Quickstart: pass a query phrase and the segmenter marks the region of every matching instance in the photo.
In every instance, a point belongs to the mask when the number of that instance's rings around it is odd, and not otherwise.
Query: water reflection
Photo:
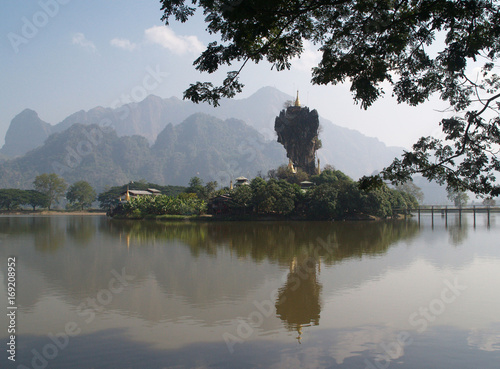
[[[370,222],[348,223],[313,222],[250,222],[184,223],[138,222],[115,221],[105,230],[120,237],[130,246],[131,241],[137,246],[151,242],[171,241],[176,240],[181,241],[188,246],[193,256],[197,256],[201,254],[216,255],[219,248],[231,250],[238,257],[250,257],[256,261],[271,260],[288,266],[296,256],[303,255],[315,255],[322,258],[325,263],[329,265],[347,258],[360,258],[364,255],[383,255],[393,242],[413,238],[418,233],[418,224],[414,222]]]
[[[351,223],[305,222],[243,223],[239,222],[217,223],[176,223],[111,221],[104,217],[16,217],[0,219],[1,231],[9,235],[9,242],[0,252],[5,256],[15,253],[25,266],[25,272],[20,277],[25,287],[19,292],[18,301],[24,308],[31,309],[42,299],[47,288],[57,291],[70,303],[78,306],[85,298],[96,295],[99,290],[107,289],[113,271],[125,270],[136,278],[130,283],[135,289],[133,294],[116,297],[109,307],[153,321],[182,317],[186,311],[185,303],[195,309],[206,309],[225,300],[236,301],[243,299],[269,279],[280,278],[283,270],[288,270],[288,275],[279,288],[279,302],[275,301],[278,314],[290,330],[298,330],[305,325],[319,323],[321,286],[318,275],[321,265],[328,266],[363,257],[382,255],[397,241],[414,237],[418,232],[418,225],[414,222]],[[165,309],[165,299],[168,295],[181,298],[182,303]],[[208,324],[214,324],[225,315],[217,312],[203,318]],[[259,264],[259,269],[255,269],[254,263]]]
[[[450,235],[450,239],[453,245],[459,245],[463,243],[467,239],[469,230],[468,223],[468,217],[454,217],[451,222],[448,222],[448,231]]]
[[[450,217],[447,229],[439,220],[431,230],[431,220],[398,222],[343,222],[177,223],[112,221],[104,217],[0,217],[0,233],[5,235],[0,250],[1,259],[15,254],[19,261],[19,320],[23,324],[19,336],[40,348],[47,342],[47,332],[60,332],[68,320],[77,322],[83,332],[65,352],[54,360],[54,368],[125,367],[118,351],[111,354],[104,347],[124,348],[134,367],[242,367],[251,356],[251,367],[366,367],[365,359],[384,354],[382,345],[390,345],[401,331],[409,331],[416,342],[394,356],[391,367],[412,367],[407,361],[415,363],[423,356],[435,367],[448,367],[438,360],[440,340],[448,342],[453,350],[464,355],[464,363],[474,362],[471,354],[464,353],[467,347],[479,358],[498,358],[500,353],[498,311],[500,299],[492,284],[483,281],[500,279],[499,257],[496,234],[485,227],[472,230],[472,222],[463,218],[461,226]],[[447,305],[446,311],[429,324],[428,332],[419,333],[407,322],[410,315],[438,298],[445,279],[454,281],[455,276],[467,289],[455,304]],[[133,277],[123,290],[95,311],[95,319],[89,324],[78,314],[81,304],[107,295],[113,270]],[[272,312],[256,324],[246,317],[255,316],[257,302],[265,302]],[[223,335],[229,333],[240,339],[234,355],[229,354]],[[252,325],[252,334],[241,339],[238,329],[242,321]],[[19,349],[29,364],[30,345]],[[86,360],[84,365],[74,365],[75,358]],[[0,265],[5,282],[6,269]],[[0,317],[0,324],[5,326],[5,317]],[[0,292],[3,302],[5,289]]]
[[[300,257],[295,257],[290,264],[290,269],[284,286],[280,288],[275,307],[277,316],[284,322],[288,330],[295,330],[299,333],[297,338],[300,344],[302,332],[302,326],[319,325],[320,313],[321,309],[320,302],[320,298],[322,287],[318,281],[319,265],[316,259],[303,255]]]

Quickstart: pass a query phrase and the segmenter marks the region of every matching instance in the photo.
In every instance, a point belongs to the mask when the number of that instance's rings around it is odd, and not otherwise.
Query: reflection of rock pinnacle
[[[301,342],[302,326],[319,325],[320,313],[321,309],[320,298],[322,287],[318,281],[316,268],[317,264],[316,260],[312,258],[299,258],[295,256],[290,260],[289,271],[286,283],[279,290],[277,300],[275,304],[277,316],[283,321],[289,330],[296,330],[298,333],[297,341]]]

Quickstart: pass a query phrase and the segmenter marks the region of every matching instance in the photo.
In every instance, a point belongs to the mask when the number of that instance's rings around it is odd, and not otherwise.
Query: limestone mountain
[[[69,184],[84,179],[100,191],[109,186],[120,185],[131,180],[141,180],[161,184],[186,185],[191,177],[198,176],[207,181],[216,180],[222,185],[229,185],[229,181],[239,176],[253,177],[260,171],[264,173],[285,161],[284,153],[276,142],[267,141],[254,129],[242,121],[234,119],[223,120],[199,113],[193,115],[177,126],[170,124],[160,133],[155,143],[151,146],[147,139],[138,135],[119,137],[112,127],[103,129],[100,125],[73,124],[68,129],[50,136],[43,145],[20,157],[0,163],[0,188],[12,187],[23,188],[31,188],[34,178],[41,173],[59,173]]]
[[[43,144],[52,131],[52,126],[48,123],[41,120],[36,112],[29,109],[25,109],[15,117],[13,119],[6,133],[4,145],[0,151],[0,153],[8,157],[13,157],[23,155],[27,152]]]
[[[167,126],[172,125],[171,129],[196,112],[202,112],[223,120],[232,118],[243,121],[256,130],[266,139],[275,141],[274,122],[287,100],[293,100],[293,97],[271,87],[264,87],[247,98],[237,100],[233,99],[223,99],[219,108],[201,104],[197,105],[174,97],[166,99],[151,95],[139,103],[129,103],[115,109],[99,107],[86,111],[80,111],[71,115],[59,123],[53,126],[41,121],[35,113],[27,114],[22,113],[12,121],[11,126],[5,140],[5,144],[0,153],[11,157],[20,156],[41,145],[50,133],[62,132],[77,123],[87,125],[91,124],[113,127],[118,137],[138,135],[145,137],[150,144],[154,144],[157,137]],[[341,127],[321,117],[319,111],[321,128],[319,137],[324,147],[318,151],[318,156],[321,160],[321,165],[330,164],[343,171],[355,179],[381,169],[402,152],[402,148],[388,147],[375,138],[367,137],[356,131]],[[29,124],[36,126],[31,129],[22,128]],[[26,118],[30,118],[29,122],[25,122]],[[32,123],[38,119],[38,124]],[[245,137],[239,137],[240,142]],[[277,158],[270,158],[273,162]]]

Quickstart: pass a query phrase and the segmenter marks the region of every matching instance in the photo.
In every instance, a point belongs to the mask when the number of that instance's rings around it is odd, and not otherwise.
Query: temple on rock
[[[318,138],[319,122],[319,118],[318,113],[315,109],[310,111],[308,107],[302,107],[300,103],[298,91],[294,104],[281,111],[279,115],[275,120],[275,130],[278,136],[278,142],[282,144],[286,150],[289,161],[289,168],[295,173],[298,168],[310,175],[319,174],[319,161],[316,169],[316,152],[321,146],[321,142]]]

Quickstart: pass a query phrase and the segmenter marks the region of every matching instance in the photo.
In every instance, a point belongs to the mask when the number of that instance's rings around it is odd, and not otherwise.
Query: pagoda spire
[[[299,107],[301,106],[300,103],[299,96],[299,92],[297,89],[297,95],[294,105],[295,107]]]

